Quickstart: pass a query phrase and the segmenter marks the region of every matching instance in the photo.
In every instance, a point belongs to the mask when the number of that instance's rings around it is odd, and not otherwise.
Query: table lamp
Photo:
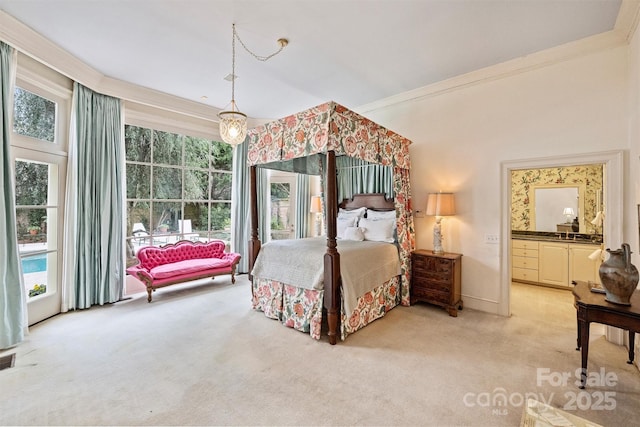
[[[310,204],[310,212],[315,215],[315,236],[321,236],[321,226],[322,200],[320,196],[312,196]]]
[[[574,209],[570,207],[566,207],[563,211],[563,214],[566,218],[566,223],[571,223],[572,221],[572,219],[575,215]]]
[[[437,217],[434,225],[433,234],[433,254],[443,254],[442,240],[441,221],[443,216],[450,216],[455,215],[455,208],[454,193],[429,193],[427,201],[427,205],[425,215]]]

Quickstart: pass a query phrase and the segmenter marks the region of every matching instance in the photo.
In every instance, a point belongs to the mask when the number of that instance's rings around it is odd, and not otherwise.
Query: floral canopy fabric
[[[410,167],[409,145],[411,141],[334,102],[329,102],[249,130],[248,165],[312,174],[321,174],[322,168],[321,155],[333,150],[337,156],[344,155],[361,159],[368,162],[392,167],[394,187],[398,243],[402,269],[402,280],[400,292],[400,304],[409,306],[410,273],[411,253],[415,247],[415,236],[411,202],[409,173]]]

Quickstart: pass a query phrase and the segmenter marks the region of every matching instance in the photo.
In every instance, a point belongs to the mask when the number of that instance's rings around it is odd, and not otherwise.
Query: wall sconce
[[[310,204],[310,212],[315,215],[315,236],[321,236],[322,214],[322,200],[320,196],[312,196]]]
[[[575,217],[575,213],[572,207],[567,207],[563,209],[563,214],[566,218],[566,223],[571,223],[573,218]]]
[[[594,230],[596,234],[598,233],[599,229],[603,226],[604,220],[604,212],[600,211],[598,211],[594,219],[589,222],[593,225],[594,225]]]
[[[442,240],[441,221],[443,216],[450,216],[455,215],[455,208],[454,193],[430,193],[427,200],[426,215],[429,216],[436,216],[436,220],[433,231],[433,243],[434,247],[433,252],[435,254],[440,254],[444,253],[442,245]]]

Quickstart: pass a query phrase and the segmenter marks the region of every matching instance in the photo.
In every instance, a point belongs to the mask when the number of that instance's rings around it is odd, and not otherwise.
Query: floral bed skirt
[[[263,311],[267,317],[281,321],[286,326],[308,333],[315,339],[320,339],[322,322],[323,290],[308,290],[273,280],[260,278],[253,276],[253,291],[252,308]],[[384,316],[387,312],[397,305],[400,276],[397,276],[361,296],[358,300],[357,307],[348,318],[345,314],[344,307],[341,307],[340,335],[343,341],[349,334],[358,330],[377,319]]]

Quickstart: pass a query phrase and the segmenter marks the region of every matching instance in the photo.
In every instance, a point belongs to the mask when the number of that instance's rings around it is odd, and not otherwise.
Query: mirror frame
[[[538,230],[536,223],[536,190],[541,189],[572,188],[577,188],[578,192],[578,209],[579,233],[585,233],[586,231],[584,215],[585,209],[584,202],[585,204],[585,198],[586,186],[583,184],[576,185],[568,184],[542,184],[538,185],[534,185],[530,186],[530,196],[531,202],[529,207],[530,225],[531,231],[549,231],[547,230]],[[551,231],[556,233],[556,230]]]

